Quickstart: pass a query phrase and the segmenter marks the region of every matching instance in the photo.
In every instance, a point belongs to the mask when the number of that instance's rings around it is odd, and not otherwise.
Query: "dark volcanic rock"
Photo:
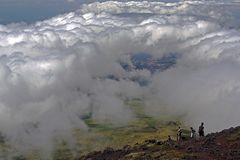
[[[197,139],[191,139],[184,141],[177,142],[172,140],[171,141],[164,141],[164,142],[153,139],[147,140],[142,144],[138,144],[132,147],[132,146],[127,145],[122,148],[123,149],[115,150],[112,148],[107,148],[101,152],[92,152],[87,155],[80,158],[79,160],[140,160],[148,160],[171,159],[194,160],[240,160],[240,126],[235,128],[231,128],[227,130],[224,130],[218,133],[213,133],[201,138]]]

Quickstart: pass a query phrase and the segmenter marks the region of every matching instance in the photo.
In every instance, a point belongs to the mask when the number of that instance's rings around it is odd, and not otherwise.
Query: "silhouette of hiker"
[[[177,139],[179,142],[182,138],[182,130],[180,126],[178,129]]]
[[[196,131],[192,128],[194,127],[190,127],[191,131],[190,137],[193,138],[195,138],[195,135]]]
[[[171,137],[172,136],[168,135],[167,144],[172,145],[174,144],[174,142]]]
[[[204,123],[202,122],[200,126],[199,125],[199,129],[198,132],[200,137],[203,137],[204,135]]]
[[[168,141],[172,141],[171,137],[172,136],[168,135]]]

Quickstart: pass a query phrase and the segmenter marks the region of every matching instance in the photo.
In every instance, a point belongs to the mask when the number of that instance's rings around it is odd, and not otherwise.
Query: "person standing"
[[[177,139],[178,141],[182,140],[182,130],[180,126],[178,129]]]
[[[195,138],[195,135],[196,131],[192,128],[194,127],[190,127],[191,131],[190,137],[193,138]]]
[[[202,122],[200,126],[199,125],[199,129],[198,132],[200,137],[203,137],[204,135],[204,123]]]

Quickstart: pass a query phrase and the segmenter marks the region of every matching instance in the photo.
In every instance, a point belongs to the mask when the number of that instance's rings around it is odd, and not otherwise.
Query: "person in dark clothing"
[[[169,134],[168,137],[167,144],[172,145],[174,144],[174,142]]]
[[[198,132],[200,137],[203,137],[204,135],[204,123],[202,122],[200,126],[199,125],[199,129]]]
[[[168,141],[172,141],[171,137],[172,136],[168,135]]]

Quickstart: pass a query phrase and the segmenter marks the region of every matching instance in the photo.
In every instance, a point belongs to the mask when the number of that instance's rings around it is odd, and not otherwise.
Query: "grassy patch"
[[[130,122],[127,125],[119,127],[120,126],[115,126],[109,123],[102,123],[94,121],[91,116],[87,116],[82,120],[87,124],[89,128],[89,132],[78,130],[75,131],[75,136],[79,145],[79,149],[82,154],[95,150],[102,150],[107,147],[120,148],[127,144],[129,145],[133,145],[137,143],[141,143],[148,139],[167,139],[168,135],[172,136],[173,139],[176,138],[177,130],[180,124],[179,117],[172,117],[162,116],[157,118],[146,115],[144,109],[144,104],[142,100],[138,99],[134,99],[127,102],[126,103],[135,115],[136,119]]]
[[[174,140],[176,137],[178,127],[181,123],[181,116],[171,117],[173,116],[164,115],[157,117],[152,117],[146,114],[145,113],[144,102],[140,99],[134,99],[126,102],[126,103],[134,114],[136,118],[134,120],[123,126],[114,126],[113,124],[106,122],[99,122],[93,119],[91,113],[81,118],[90,129],[87,131],[75,128],[73,131],[73,136],[75,139],[76,144],[75,151],[72,153],[69,149],[69,146],[65,143],[56,144],[54,150],[53,156],[55,160],[60,160],[65,158],[72,159],[72,154],[74,153],[77,157],[95,150],[102,150],[107,147],[111,147],[116,149],[121,148],[126,145],[134,145],[137,143],[141,143],[148,139],[156,139],[160,140],[167,139],[169,134]],[[28,160],[38,160],[38,153],[34,151],[29,151]],[[174,155],[178,153],[176,153],[168,153]],[[139,152],[135,156],[140,154]],[[188,134],[187,130],[185,133]],[[133,154],[129,156],[134,156]],[[1,146],[0,149],[1,152]]]

